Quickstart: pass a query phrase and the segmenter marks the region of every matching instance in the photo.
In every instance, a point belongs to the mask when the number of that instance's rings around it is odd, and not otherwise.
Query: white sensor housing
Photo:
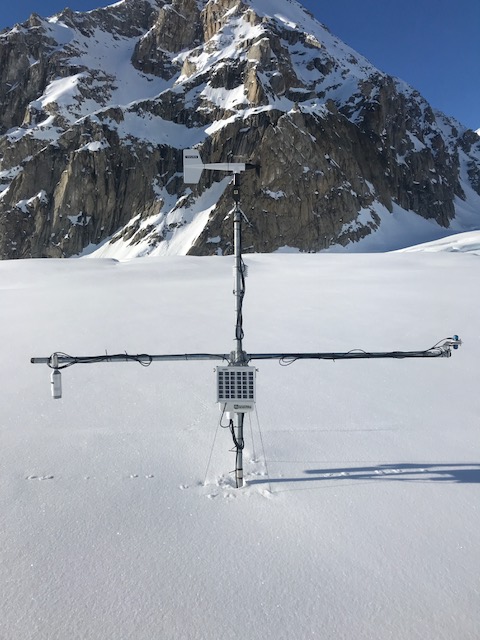
[[[53,399],[59,399],[62,397],[62,393],[61,372],[56,368],[51,374],[51,391]]]

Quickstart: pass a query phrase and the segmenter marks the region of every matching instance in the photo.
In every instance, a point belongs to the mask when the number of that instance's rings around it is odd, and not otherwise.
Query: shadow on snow
[[[332,480],[388,480],[414,482],[438,482],[461,483],[480,483],[480,463],[453,463],[449,464],[443,463],[439,464],[431,463],[422,464],[418,463],[401,463],[399,464],[385,464],[376,466],[304,470],[304,476],[298,477],[290,477],[255,479],[247,481],[249,485],[271,483],[318,482]]]

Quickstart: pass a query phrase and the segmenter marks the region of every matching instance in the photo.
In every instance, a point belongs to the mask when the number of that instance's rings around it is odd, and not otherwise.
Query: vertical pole
[[[242,213],[239,204],[240,197],[239,182],[239,174],[234,174],[234,183],[233,196],[235,203],[234,214],[233,218],[234,222],[234,253],[235,257],[234,278],[235,312],[235,339],[236,343],[234,360],[236,365],[244,362],[244,357],[242,341],[243,337],[242,316],[242,308],[244,291],[243,280],[244,276],[243,272],[241,240],[241,229]]]
[[[234,413],[234,427],[236,442],[236,461],[235,468],[236,488],[242,488],[244,483],[243,478],[243,446],[244,448],[243,431],[244,413]]]
[[[234,177],[233,197],[235,204],[233,220],[234,220],[234,253],[235,257],[234,280],[235,310],[235,341],[234,364],[238,365],[245,364],[245,355],[243,351],[243,342],[242,309],[244,293],[244,274],[242,258],[241,232],[242,212],[240,208],[240,175],[235,172]],[[243,487],[243,449],[244,445],[243,436],[243,431],[244,413],[234,413],[233,426],[236,451],[235,475],[237,488]]]

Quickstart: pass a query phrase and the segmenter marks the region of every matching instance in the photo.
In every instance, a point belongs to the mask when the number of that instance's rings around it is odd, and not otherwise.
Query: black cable
[[[243,475],[243,469],[240,464],[242,452],[245,445],[243,437],[240,442],[237,438],[235,434],[235,429],[233,421],[230,418],[229,425],[233,441],[235,448],[236,457],[235,468],[236,472],[241,470]],[[243,434],[244,413],[237,414],[240,422],[239,426],[242,430]],[[236,485],[239,489],[238,477],[236,477]]]
[[[282,357],[279,353],[279,362],[281,366],[289,366],[298,360],[313,359],[334,360],[350,359],[354,360],[357,354],[359,359],[378,359],[382,358],[402,359],[414,357],[426,357],[430,356],[441,355],[442,345],[451,338],[445,338],[426,350],[410,351],[374,352],[368,352],[362,349],[353,349],[344,353],[302,353],[286,354]]]
[[[58,370],[65,369],[75,364],[77,364],[77,359],[63,352],[56,352],[50,359],[47,363],[47,366],[52,369],[56,369]],[[72,359],[72,362],[67,364],[59,365],[56,367],[52,364],[54,356],[66,357]]]
[[[241,227],[242,223],[242,216],[239,215],[238,223],[239,225],[239,244],[238,248],[239,256],[239,260],[240,282],[241,282],[240,291],[235,292],[238,296],[238,308],[236,321],[235,336],[237,341],[242,341],[244,337],[243,324],[243,302],[246,288],[245,285],[245,264],[243,260],[242,253]],[[237,213],[242,214],[238,210]]]
[[[245,295],[246,288],[245,283],[245,272],[246,266],[244,262],[242,257],[240,257],[240,271],[241,287],[239,292],[237,292],[239,300],[236,324],[236,328],[235,332],[236,336],[236,340],[242,341],[244,337],[243,322],[243,302]]]
[[[232,436],[233,442],[235,446],[237,451],[242,451],[244,448],[244,439],[240,442],[237,440],[234,429],[235,429],[233,422],[233,420],[230,420],[229,425],[230,431]],[[241,416],[240,417],[241,425],[238,426],[244,427],[243,426],[244,414],[242,413],[237,415]]]
[[[107,362],[115,358],[120,358],[125,361],[131,361],[136,362],[145,367],[147,367],[151,365],[153,361],[152,355],[144,354],[131,355],[127,353],[121,354],[107,354],[100,356],[74,357],[62,352],[56,352],[50,359],[47,365],[50,368],[59,370],[67,368],[75,364],[90,364],[94,363]],[[63,357],[71,359],[73,361],[63,364],[59,364],[56,368],[53,364],[54,356],[59,357]]]
[[[145,367],[149,366],[157,359],[161,358],[168,362],[170,355],[158,356],[146,354],[130,354],[126,353],[116,354],[107,354],[99,356],[72,356],[63,352],[54,352],[49,359],[45,359],[46,363],[49,368],[58,370],[67,368],[75,364],[91,364],[105,362],[129,362],[127,361],[136,362]],[[171,356],[171,361],[195,360],[195,358],[207,360],[211,358],[225,361],[231,365],[231,360],[226,354],[212,354],[202,353],[200,354],[187,354]],[[70,360],[64,364],[57,361],[63,359]],[[56,358],[58,366],[53,366]],[[32,358],[30,361],[34,363],[36,359]]]
[[[289,366],[294,363],[299,359],[297,358],[288,358],[284,357],[286,358],[280,358],[279,361],[280,366]]]

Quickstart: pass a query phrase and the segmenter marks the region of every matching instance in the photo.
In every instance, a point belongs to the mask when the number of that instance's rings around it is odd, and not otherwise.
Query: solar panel
[[[256,371],[255,367],[243,366],[238,367],[232,366],[230,367],[217,367],[217,402],[224,406],[227,411],[245,412],[254,410],[255,398],[255,375]]]

